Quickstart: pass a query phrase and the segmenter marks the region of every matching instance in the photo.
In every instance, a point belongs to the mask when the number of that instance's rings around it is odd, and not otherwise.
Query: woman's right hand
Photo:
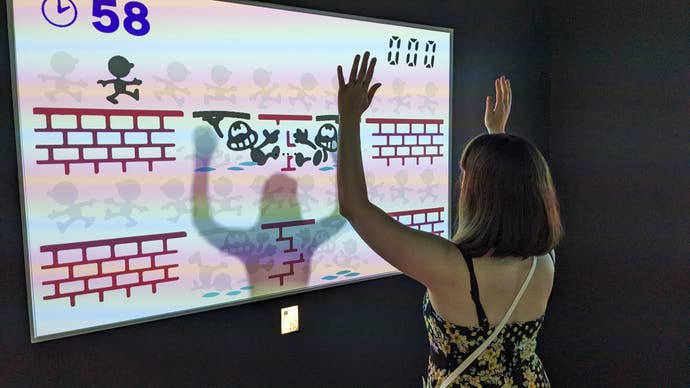
[[[505,133],[505,127],[509,116],[512,103],[512,93],[510,85],[510,81],[503,76],[495,80],[496,95],[495,100],[491,96],[487,96],[486,103],[486,108],[484,122],[487,129],[490,134],[499,133]]]

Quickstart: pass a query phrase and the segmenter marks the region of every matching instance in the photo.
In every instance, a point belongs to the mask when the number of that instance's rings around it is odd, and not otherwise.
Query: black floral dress
[[[455,387],[550,387],[549,379],[540,360],[535,351],[537,343],[536,338],[544,320],[543,316],[535,320],[506,324],[495,340],[490,345],[450,386]],[[430,347],[427,382],[431,386],[438,387],[451,372],[492,334],[494,326],[489,324],[480,302],[472,261],[465,256],[470,272],[473,299],[477,308],[480,327],[463,327],[445,321],[434,309],[429,299],[428,291],[424,296],[423,311]]]

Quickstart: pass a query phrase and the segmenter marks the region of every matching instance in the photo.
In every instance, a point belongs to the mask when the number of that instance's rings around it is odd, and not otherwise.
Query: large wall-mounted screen
[[[338,167],[337,64],[348,68],[355,54],[368,50],[379,59],[374,81],[384,84],[362,120],[362,150],[370,199],[403,224],[448,238],[449,229],[449,181],[452,30],[247,2],[200,0],[10,0],[8,6],[15,103],[15,116],[32,342],[386,276],[399,273],[365,245],[337,210],[336,173]]]

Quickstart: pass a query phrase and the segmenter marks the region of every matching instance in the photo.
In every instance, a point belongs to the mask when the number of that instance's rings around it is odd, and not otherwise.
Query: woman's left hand
[[[362,59],[361,68],[360,65],[360,55],[356,55],[350,72],[348,83],[346,85],[343,74],[342,66],[337,66],[337,73],[339,82],[338,101],[338,108],[341,121],[347,119],[351,118],[359,121],[362,115],[370,105],[376,92],[382,83],[376,83],[370,87],[376,63],[376,58],[369,59],[370,54],[367,50]]]

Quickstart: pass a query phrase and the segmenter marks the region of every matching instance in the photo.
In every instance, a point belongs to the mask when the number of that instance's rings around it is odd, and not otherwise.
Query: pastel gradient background
[[[250,164],[249,151],[231,152],[206,122],[192,116],[192,112],[217,110],[250,113],[247,123],[263,137],[262,130],[280,130],[278,146],[286,153],[286,133],[307,128],[311,140],[323,123],[258,120],[258,114],[337,115],[335,70],[338,63],[348,68],[355,54],[368,50],[379,59],[375,80],[383,84],[365,118],[443,119],[441,158],[389,163],[371,158],[382,139],[371,136],[377,125],[362,123],[363,159],[372,201],[388,212],[443,207],[443,236],[449,237],[450,64],[450,32],[216,1],[142,0],[149,12],[150,32],[144,37],[131,36],[122,28],[108,35],[93,28],[92,1],[73,1],[79,11],[77,21],[67,28],[57,28],[45,21],[38,1],[11,1],[13,25],[17,124],[23,186],[26,251],[34,341],[150,319],[234,304],[397,273],[367,247],[344,220],[310,252],[310,275],[306,283],[252,282],[243,261],[214,245],[194,221],[192,208],[206,208],[213,223],[227,231],[248,231],[270,218],[271,222],[304,219],[324,220],[336,214],[335,153],[317,167],[310,162],[284,174],[296,182],[296,204],[285,204],[290,198],[264,197],[265,183],[288,164],[284,155],[261,166]],[[61,141],[54,134],[38,133],[33,129],[45,127],[45,117],[33,114],[34,107],[71,108],[179,110],[185,115],[166,119],[166,126],[176,133],[159,135],[158,141],[176,144],[167,154],[176,158],[174,162],[156,162],[151,172],[145,163],[128,164],[126,173],[116,164],[102,164],[97,175],[91,165],[73,165],[68,176],[60,165],[40,165],[35,162],[46,158],[46,151],[35,147]],[[67,299],[43,300],[54,288],[41,283],[64,276],[59,271],[40,268],[51,263],[51,255],[39,251],[45,245],[173,232],[184,231],[188,236],[168,242],[179,253],[161,257],[161,262],[179,264],[170,272],[180,280],[160,284],[154,294],[149,287],[133,288],[129,298],[121,290],[106,292],[102,303],[96,294],[78,296],[73,307]],[[122,94],[116,106],[105,99],[114,89],[96,82],[112,78],[106,63],[115,55],[121,55],[135,65],[125,80],[140,79],[138,101]],[[131,203],[144,209],[131,212],[132,222],[124,217],[106,217],[119,211],[123,200],[121,187],[139,187]],[[278,270],[282,246],[269,231],[268,241],[279,247],[269,270],[270,256],[256,272],[265,277]],[[413,37],[421,42],[417,66],[406,66],[407,41]],[[76,60],[71,71],[61,74],[50,63],[58,52]],[[388,65],[389,37],[401,37],[400,64]],[[78,195],[71,205],[55,199],[55,188],[65,186],[76,187]],[[52,212],[63,212],[75,204],[84,219],[61,226],[70,216],[51,217]],[[424,68],[423,58],[426,41],[436,42],[434,68]],[[256,70],[268,77],[269,97],[262,105]],[[211,99],[212,87],[225,88],[235,101]],[[212,70],[221,66],[228,71],[226,81],[214,80]],[[204,191],[193,200],[194,178],[204,180]],[[61,76],[69,93],[51,93],[61,88],[53,78]],[[57,118],[53,125],[71,126],[73,118]],[[199,151],[198,145],[213,143],[210,155]],[[124,0],[114,9],[123,21]],[[202,160],[212,171],[196,172]],[[267,237],[257,230],[249,236],[255,240]],[[225,119],[220,126],[225,129],[232,121]],[[172,194],[173,185],[183,194]],[[185,70],[176,76],[174,68]],[[315,225],[309,233],[318,235]]]

